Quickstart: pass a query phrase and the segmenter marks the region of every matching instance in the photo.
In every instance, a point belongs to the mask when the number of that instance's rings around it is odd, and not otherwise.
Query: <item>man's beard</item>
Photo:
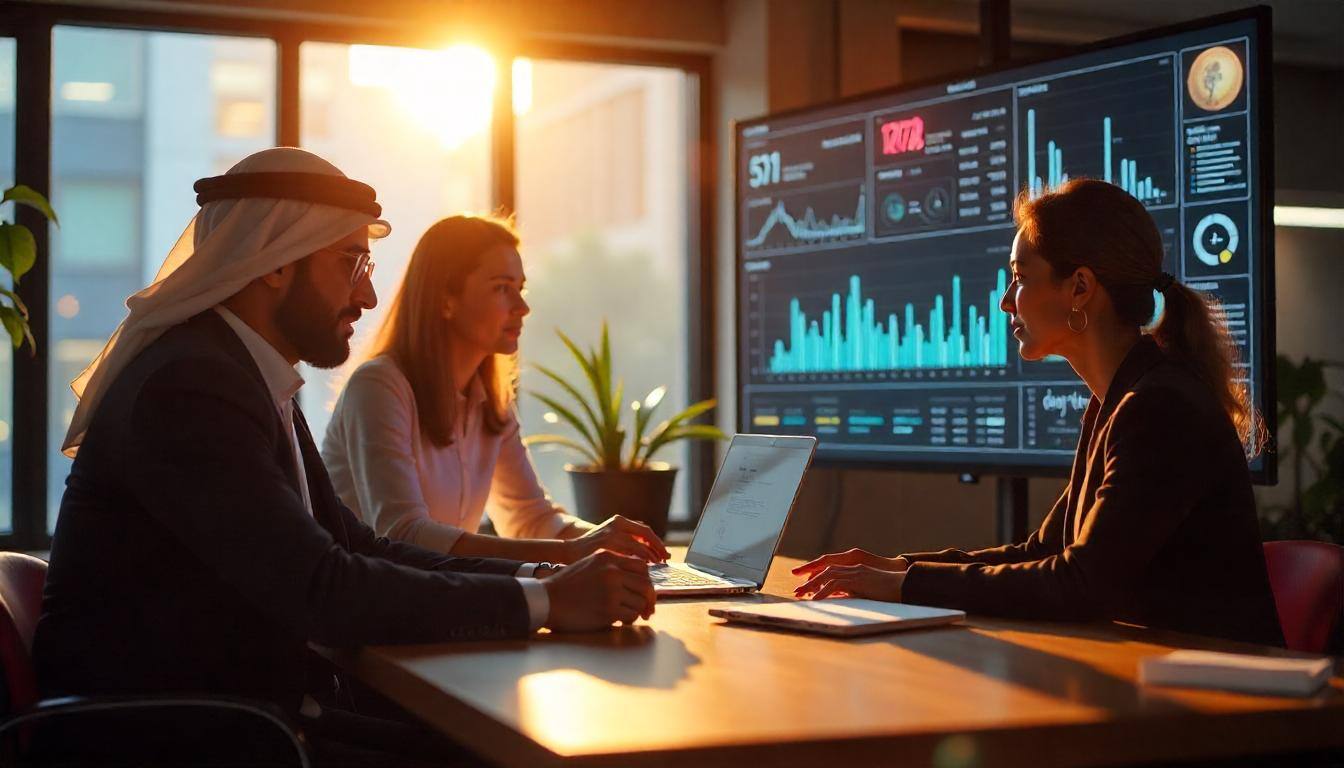
[[[293,285],[277,310],[276,323],[279,330],[297,353],[301,360],[317,368],[333,368],[342,364],[348,359],[350,352],[348,340],[340,333],[340,320],[349,319],[352,323],[360,317],[360,310],[352,306],[337,310],[327,307],[310,280],[307,261],[298,263]]]

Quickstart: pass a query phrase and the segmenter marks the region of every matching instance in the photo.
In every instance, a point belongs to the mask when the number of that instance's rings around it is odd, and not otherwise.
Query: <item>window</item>
[[[427,228],[441,218],[460,213],[485,213],[492,210],[489,137],[495,62],[485,51],[463,45],[439,51],[378,46],[305,43],[300,48],[301,145],[333,162],[351,177],[374,186],[392,235],[371,245],[378,267],[373,277],[380,304],[357,324],[350,361],[339,369],[325,372],[304,366],[303,410],[317,442],[321,443],[346,375],[365,358],[367,347],[386,316],[386,309],[401,282],[413,248]]]
[[[12,346],[7,343],[0,343],[0,536],[13,532],[12,499],[12,436],[11,432],[13,404]],[[13,38],[0,38],[0,189],[5,189],[14,184],[15,142],[15,104],[16,46]],[[5,206],[4,219],[13,222],[13,204]]]
[[[74,216],[81,225],[53,230],[52,235],[53,249],[65,258],[64,267],[72,271],[114,274],[130,272],[138,274],[140,218],[138,214],[140,199],[139,179],[82,179],[71,177],[64,180],[52,202],[56,210]]]
[[[268,40],[170,33],[58,27],[53,30],[52,155],[51,193],[63,226],[52,230],[49,396],[48,531],[53,529],[70,463],[59,451],[76,403],[68,383],[90,362],[125,315],[124,300],[148,282],[197,209],[192,185],[197,178],[218,174],[249,153],[275,144],[275,44]]]
[[[186,17],[150,9],[123,9],[112,29],[103,10],[79,5],[40,3],[25,10],[21,32],[0,20],[0,185],[13,184],[16,164],[53,201],[62,225],[51,229],[27,287],[47,286],[37,356],[28,364],[0,343],[0,547],[48,548],[71,463],[59,451],[77,402],[68,384],[90,363],[126,314],[125,299],[149,283],[196,210],[193,181],[225,172],[247,154],[284,142],[298,144],[329,158],[351,176],[374,185],[394,233],[372,248],[380,266],[373,277],[381,302],[357,327],[352,361],[339,371],[304,370],[303,408],[320,441],[345,374],[365,355],[419,238],[432,223],[451,214],[518,211],[534,311],[522,344],[524,361],[570,366],[552,331],[560,326],[585,343],[595,339],[602,317],[610,318],[618,362],[631,400],[663,382],[671,386],[662,414],[687,403],[688,368],[703,388],[713,361],[685,332],[710,318],[713,302],[686,293],[687,279],[703,280],[709,240],[697,227],[708,207],[688,208],[701,133],[697,72],[707,71],[709,58],[630,49],[617,55],[658,66],[620,66],[513,59],[513,121],[494,112],[497,78],[508,69],[488,51],[467,43],[432,49],[363,44],[370,35],[383,42],[427,40],[424,25],[406,21],[372,34],[364,25],[339,21],[317,27],[283,13],[245,20],[226,14]],[[46,49],[50,33],[50,58],[32,62],[36,87],[50,74],[49,108],[21,114],[17,66]],[[691,460],[707,453],[680,445],[660,456],[682,467],[672,520],[686,519],[688,487],[700,490]],[[536,456],[545,481],[561,503],[573,507],[562,454]],[[23,413],[46,416],[45,450],[32,434],[12,435],[16,395]],[[612,48],[535,43],[550,56],[612,55]],[[519,401],[526,433],[552,429],[526,392]],[[542,389],[545,383],[524,370],[523,388]],[[494,178],[495,168],[511,168],[511,179]],[[508,143],[493,140],[511,125]],[[285,68],[294,53],[298,72]]]
[[[520,59],[515,68],[517,207],[532,310],[521,343],[523,367],[520,406],[524,434],[557,431],[544,420],[546,409],[529,390],[558,394],[546,379],[528,368],[530,362],[578,376],[578,368],[554,331],[559,328],[581,345],[596,344],[603,318],[609,321],[615,374],[624,379],[626,400],[642,399],[654,387],[666,384],[670,389],[658,412],[666,418],[687,404],[686,345],[687,315],[687,168],[688,76],[677,69]],[[542,479],[556,501],[574,510],[572,491],[563,467],[576,459],[566,451],[535,450],[532,457]],[[681,468],[671,513],[673,519],[687,519],[688,444],[679,442],[656,457]]]

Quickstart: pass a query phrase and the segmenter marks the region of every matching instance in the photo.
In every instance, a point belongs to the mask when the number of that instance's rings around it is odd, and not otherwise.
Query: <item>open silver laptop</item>
[[[685,561],[650,565],[650,575],[658,596],[681,596],[753,592],[762,587],[816,444],[815,437],[740,434],[733,436],[698,523]]]

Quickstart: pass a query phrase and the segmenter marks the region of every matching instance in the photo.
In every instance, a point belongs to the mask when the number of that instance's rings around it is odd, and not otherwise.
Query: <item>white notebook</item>
[[[711,608],[707,613],[728,621],[837,636],[856,636],[954,623],[965,619],[963,611],[862,599],[842,598],[810,601],[791,601],[726,608]]]
[[[1178,650],[1163,656],[1145,658],[1140,661],[1139,680],[1142,684],[1210,688],[1242,692],[1281,695],[1307,696],[1321,688],[1330,678],[1333,666],[1332,658],[1307,659],[1272,657],[1190,650]]]

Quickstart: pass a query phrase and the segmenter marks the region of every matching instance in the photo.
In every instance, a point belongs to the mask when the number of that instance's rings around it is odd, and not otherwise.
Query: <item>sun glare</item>
[[[521,58],[516,58],[512,66],[512,109],[514,114],[519,116],[524,115],[531,109],[533,98],[533,68],[531,59]]]
[[[419,127],[436,136],[446,149],[454,149],[489,128],[496,80],[496,66],[493,58],[485,49],[469,44],[458,44],[439,50],[431,50],[362,45],[351,46],[349,53],[349,80],[355,86],[382,89],[390,93],[398,104]]]

